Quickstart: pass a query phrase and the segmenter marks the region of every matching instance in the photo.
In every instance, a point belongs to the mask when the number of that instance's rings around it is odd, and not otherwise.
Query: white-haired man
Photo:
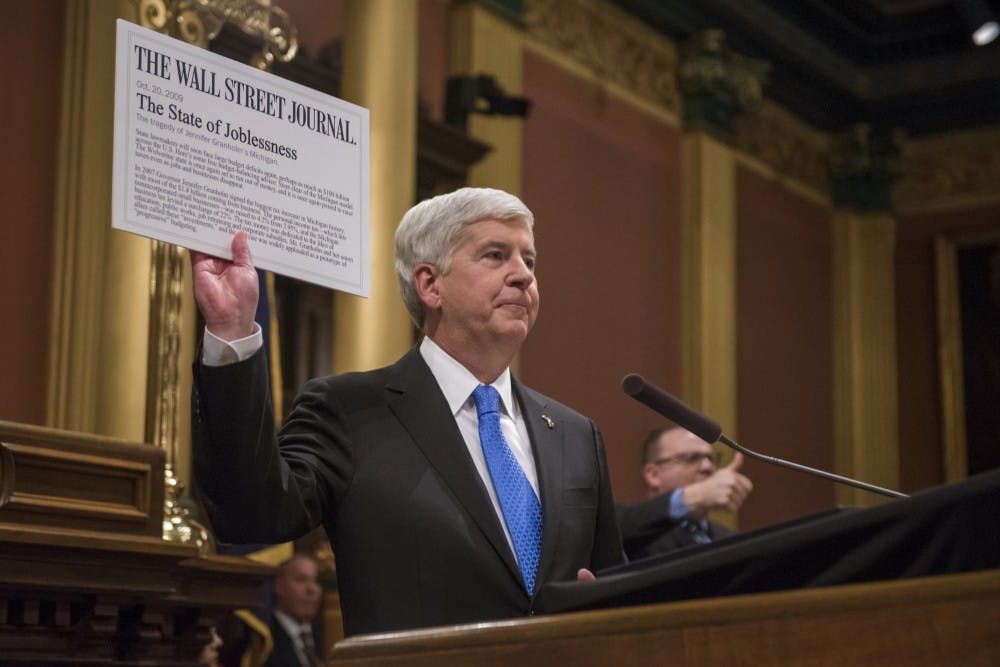
[[[233,239],[233,262],[192,252],[196,298],[206,322],[203,359],[196,365],[193,410],[195,470],[215,529],[224,541],[287,541],[323,524],[337,556],[337,573],[346,634],[351,634],[503,618],[534,613],[535,596],[544,582],[573,579],[624,560],[601,439],[592,421],[515,381],[507,368],[537,318],[539,303],[532,214],[517,197],[498,190],[465,188],[420,203],[404,215],[396,234],[396,266],[407,309],[425,335],[420,345],[386,368],[313,380],[304,387],[279,433],[274,433],[258,327],[252,322],[257,300],[257,281],[243,233]]]

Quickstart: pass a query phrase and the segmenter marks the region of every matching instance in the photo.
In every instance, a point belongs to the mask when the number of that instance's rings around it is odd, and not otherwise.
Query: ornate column
[[[731,143],[734,133],[733,123],[738,114],[755,109],[762,99],[762,88],[768,68],[766,64],[732,53],[724,43],[724,35],[719,31],[711,30],[697,35],[682,48],[678,72],[679,87],[684,95],[682,153],[682,199],[681,203],[683,344],[682,351],[684,399],[722,423],[731,436],[736,430],[736,368],[735,293],[736,219],[735,158]]]
[[[858,125],[836,137],[830,153],[831,191],[835,208],[832,219],[834,362],[834,437],[836,472],[889,488],[899,487],[899,463],[894,253],[895,241],[895,220],[890,211],[891,184],[898,171],[900,137],[874,133],[867,125]],[[877,503],[881,497],[838,484],[837,495],[839,504],[860,506]]]
[[[523,29],[519,2],[469,0],[452,4],[451,31],[450,75],[474,75],[485,74],[494,76],[500,88],[508,95],[520,95],[523,90]],[[521,192],[522,132],[521,118],[475,114],[468,119],[468,135],[494,148],[488,155],[469,170],[468,185],[498,188],[519,196]]]
[[[405,211],[414,203],[416,182],[417,58],[417,3],[413,0],[349,0],[347,8],[347,27],[344,40],[344,64],[342,98],[370,109],[371,153],[370,207],[372,280],[371,296],[368,300],[338,292],[334,298],[334,370],[338,373],[355,370],[367,370],[393,362],[412,345],[412,326],[400,296],[393,261],[395,228]]]
[[[94,3],[75,0],[67,3],[56,212],[54,227],[53,285],[47,411],[47,423],[54,427],[120,437],[136,441],[144,439],[150,267],[150,241],[110,229],[110,204],[113,126],[115,18],[135,19],[135,9],[128,0]]]

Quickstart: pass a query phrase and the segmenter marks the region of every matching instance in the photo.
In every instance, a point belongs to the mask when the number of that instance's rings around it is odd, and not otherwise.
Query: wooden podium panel
[[[1000,666],[1000,569],[980,572],[710,599],[545,616],[527,619],[355,637],[337,644],[327,664],[354,667],[384,665],[412,667],[450,666],[549,667],[556,665],[647,666],[653,664],[700,665],[939,665]]]
[[[0,666],[49,667],[56,665],[141,665],[156,667],[196,665],[200,651],[210,638],[210,629],[237,608],[258,606],[260,585],[273,575],[273,567],[241,558],[201,554],[196,546],[163,541],[164,451],[150,445],[0,421]]]
[[[194,665],[201,647],[209,641],[209,630],[234,608],[257,606],[259,585],[273,574],[273,567],[240,558],[221,556],[199,556],[196,547],[166,542],[156,537],[117,534],[0,522],[0,665],[68,665],[93,664]]]
[[[159,537],[162,532],[164,493],[164,451],[156,447],[113,438],[0,421],[0,522],[52,526]]]

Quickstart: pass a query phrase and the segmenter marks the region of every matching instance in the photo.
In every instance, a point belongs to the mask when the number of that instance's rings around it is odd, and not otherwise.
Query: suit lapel
[[[543,519],[541,554],[536,579],[536,591],[541,588],[541,584],[548,579],[545,575],[554,559],[560,521],[560,512],[563,484],[564,427],[544,413],[546,405],[541,396],[525,388],[517,380],[512,380],[515,395],[520,404],[534,454]]]
[[[495,510],[439,386],[417,350],[413,349],[393,366],[386,386],[388,406],[407,431],[454,496],[472,518],[513,575],[520,581],[520,574]]]

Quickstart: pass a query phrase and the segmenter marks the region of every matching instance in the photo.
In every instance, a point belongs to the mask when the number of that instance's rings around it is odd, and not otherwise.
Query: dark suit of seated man
[[[272,585],[268,604],[258,610],[241,609],[222,619],[221,635],[214,635],[214,640],[202,654],[199,664],[214,667],[318,667],[323,664],[321,644],[315,638],[313,627],[322,602],[322,590],[318,578],[318,567],[315,558],[307,553],[297,553],[280,565]]]
[[[323,524],[334,551],[346,635],[532,615],[535,595],[545,582],[586,578],[591,570],[619,564],[624,559],[600,433],[589,419],[517,382],[507,367],[536,320],[539,304],[532,214],[518,198],[498,190],[466,188],[419,203],[403,217],[396,234],[396,267],[406,306],[425,336],[420,345],[386,368],[312,380],[303,387],[280,431],[275,432],[259,328],[253,321],[257,300],[257,280],[244,233],[234,237],[232,262],[192,252],[195,296],[207,324],[202,359],[196,364],[193,398],[194,467],[212,523],[220,539],[231,542],[278,542],[293,539]]]
[[[717,509],[738,510],[752,489],[751,481],[738,471],[743,461],[743,455],[738,452],[728,466],[718,469],[718,455],[709,444],[679,426],[670,425],[650,431],[643,443],[643,479],[647,489],[648,500],[635,505],[618,507],[617,511],[627,556],[633,560],[715,540],[730,534],[728,528],[707,519],[708,512]]]

